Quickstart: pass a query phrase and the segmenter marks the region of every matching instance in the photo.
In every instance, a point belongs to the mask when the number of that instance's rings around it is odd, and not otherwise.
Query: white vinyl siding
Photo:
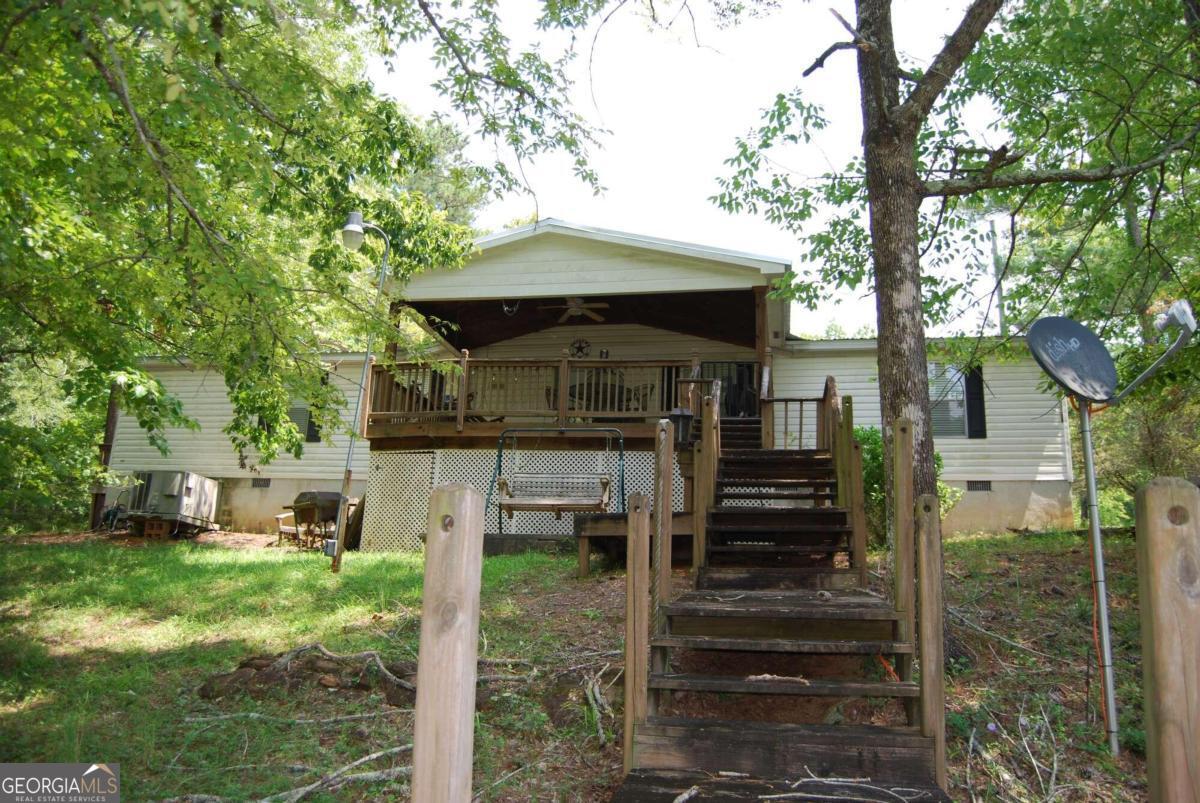
[[[273,462],[254,471],[239,467],[236,453],[223,429],[232,418],[232,407],[227,397],[225,384],[221,375],[205,370],[193,370],[182,367],[165,367],[152,370],[167,389],[181,400],[185,414],[196,420],[200,427],[198,431],[171,429],[167,436],[172,451],[166,457],[150,444],[134,418],[121,414],[117,425],[111,462],[113,469],[122,472],[149,470],[187,470],[212,478],[258,477],[284,479],[334,479],[342,476],[349,437],[340,432],[333,435],[332,442],[305,443],[303,458],[298,460],[289,455],[280,455]],[[361,360],[343,360],[329,376],[346,395],[350,405],[342,417],[348,421],[353,414]],[[368,466],[368,444],[361,439],[356,446],[354,475],[365,479]],[[308,414],[307,408],[293,408],[288,415],[303,416],[306,426]]]
[[[1064,423],[1062,402],[1053,394],[1040,389],[1042,374],[1030,357],[1014,362],[986,362],[983,367],[984,399],[988,438],[935,437],[935,447],[944,460],[942,479],[954,481],[979,480],[1071,480],[1070,448]],[[776,351],[773,361],[773,384],[775,397],[820,397],[826,376],[834,375],[842,396],[853,396],[855,424],[881,426],[876,354],[872,348],[849,350],[812,345],[785,352]],[[806,428],[811,428],[812,422],[806,419]]]
[[[409,300],[549,298],[554,297],[743,289],[768,283],[761,270],[738,265],[549,233],[511,243],[497,245],[476,255],[461,270],[433,270],[413,276],[400,293]]]

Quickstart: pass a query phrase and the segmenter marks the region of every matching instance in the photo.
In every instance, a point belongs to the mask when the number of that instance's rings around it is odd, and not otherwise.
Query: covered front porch
[[[695,399],[716,379],[723,386],[723,416],[757,417],[769,337],[765,286],[733,290],[571,297],[411,301],[408,305],[423,317],[442,348],[423,362],[384,360],[373,368],[365,433],[375,448],[464,448],[493,446],[500,432],[511,426],[546,427],[548,448],[587,448],[594,436],[572,430],[603,425],[620,428],[630,448],[639,448],[653,438],[654,423],[679,408],[695,409]]]

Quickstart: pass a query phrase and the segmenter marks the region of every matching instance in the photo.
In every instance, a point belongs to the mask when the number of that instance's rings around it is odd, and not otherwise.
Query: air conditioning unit
[[[191,472],[177,471],[143,471],[133,474],[138,483],[132,490],[130,506],[125,516],[135,530],[148,534],[189,534],[204,530],[220,529],[215,523],[219,485],[217,481]]]

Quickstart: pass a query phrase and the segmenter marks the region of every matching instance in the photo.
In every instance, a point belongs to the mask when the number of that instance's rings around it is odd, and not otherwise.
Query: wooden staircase
[[[850,399],[839,400],[832,381],[817,404],[815,449],[766,449],[760,419],[717,419],[719,385],[705,401],[700,441],[695,446],[696,553],[694,587],[672,598],[659,554],[653,567],[637,563],[650,557],[631,513],[630,544],[631,630],[627,631],[626,778],[613,801],[671,801],[692,791],[688,801],[758,799],[765,794],[804,794],[790,799],[895,800],[899,788],[905,800],[946,801],[941,711],[942,693],[931,675],[917,683],[912,662],[918,651],[911,593],[902,589],[892,601],[866,590],[865,524],[861,515],[861,466],[857,468]],[[913,586],[913,572],[898,571],[898,582]],[[940,684],[940,616],[936,659]],[[649,578],[647,600],[636,587]],[[899,560],[911,560],[914,552],[901,549]]]

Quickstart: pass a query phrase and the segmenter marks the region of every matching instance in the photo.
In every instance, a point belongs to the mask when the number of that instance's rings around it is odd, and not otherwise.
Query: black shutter
[[[967,436],[974,439],[986,438],[987,434],[983,379],[981,367],[973,367],[966,372],[965,379],[965,387],[967,422]]]

